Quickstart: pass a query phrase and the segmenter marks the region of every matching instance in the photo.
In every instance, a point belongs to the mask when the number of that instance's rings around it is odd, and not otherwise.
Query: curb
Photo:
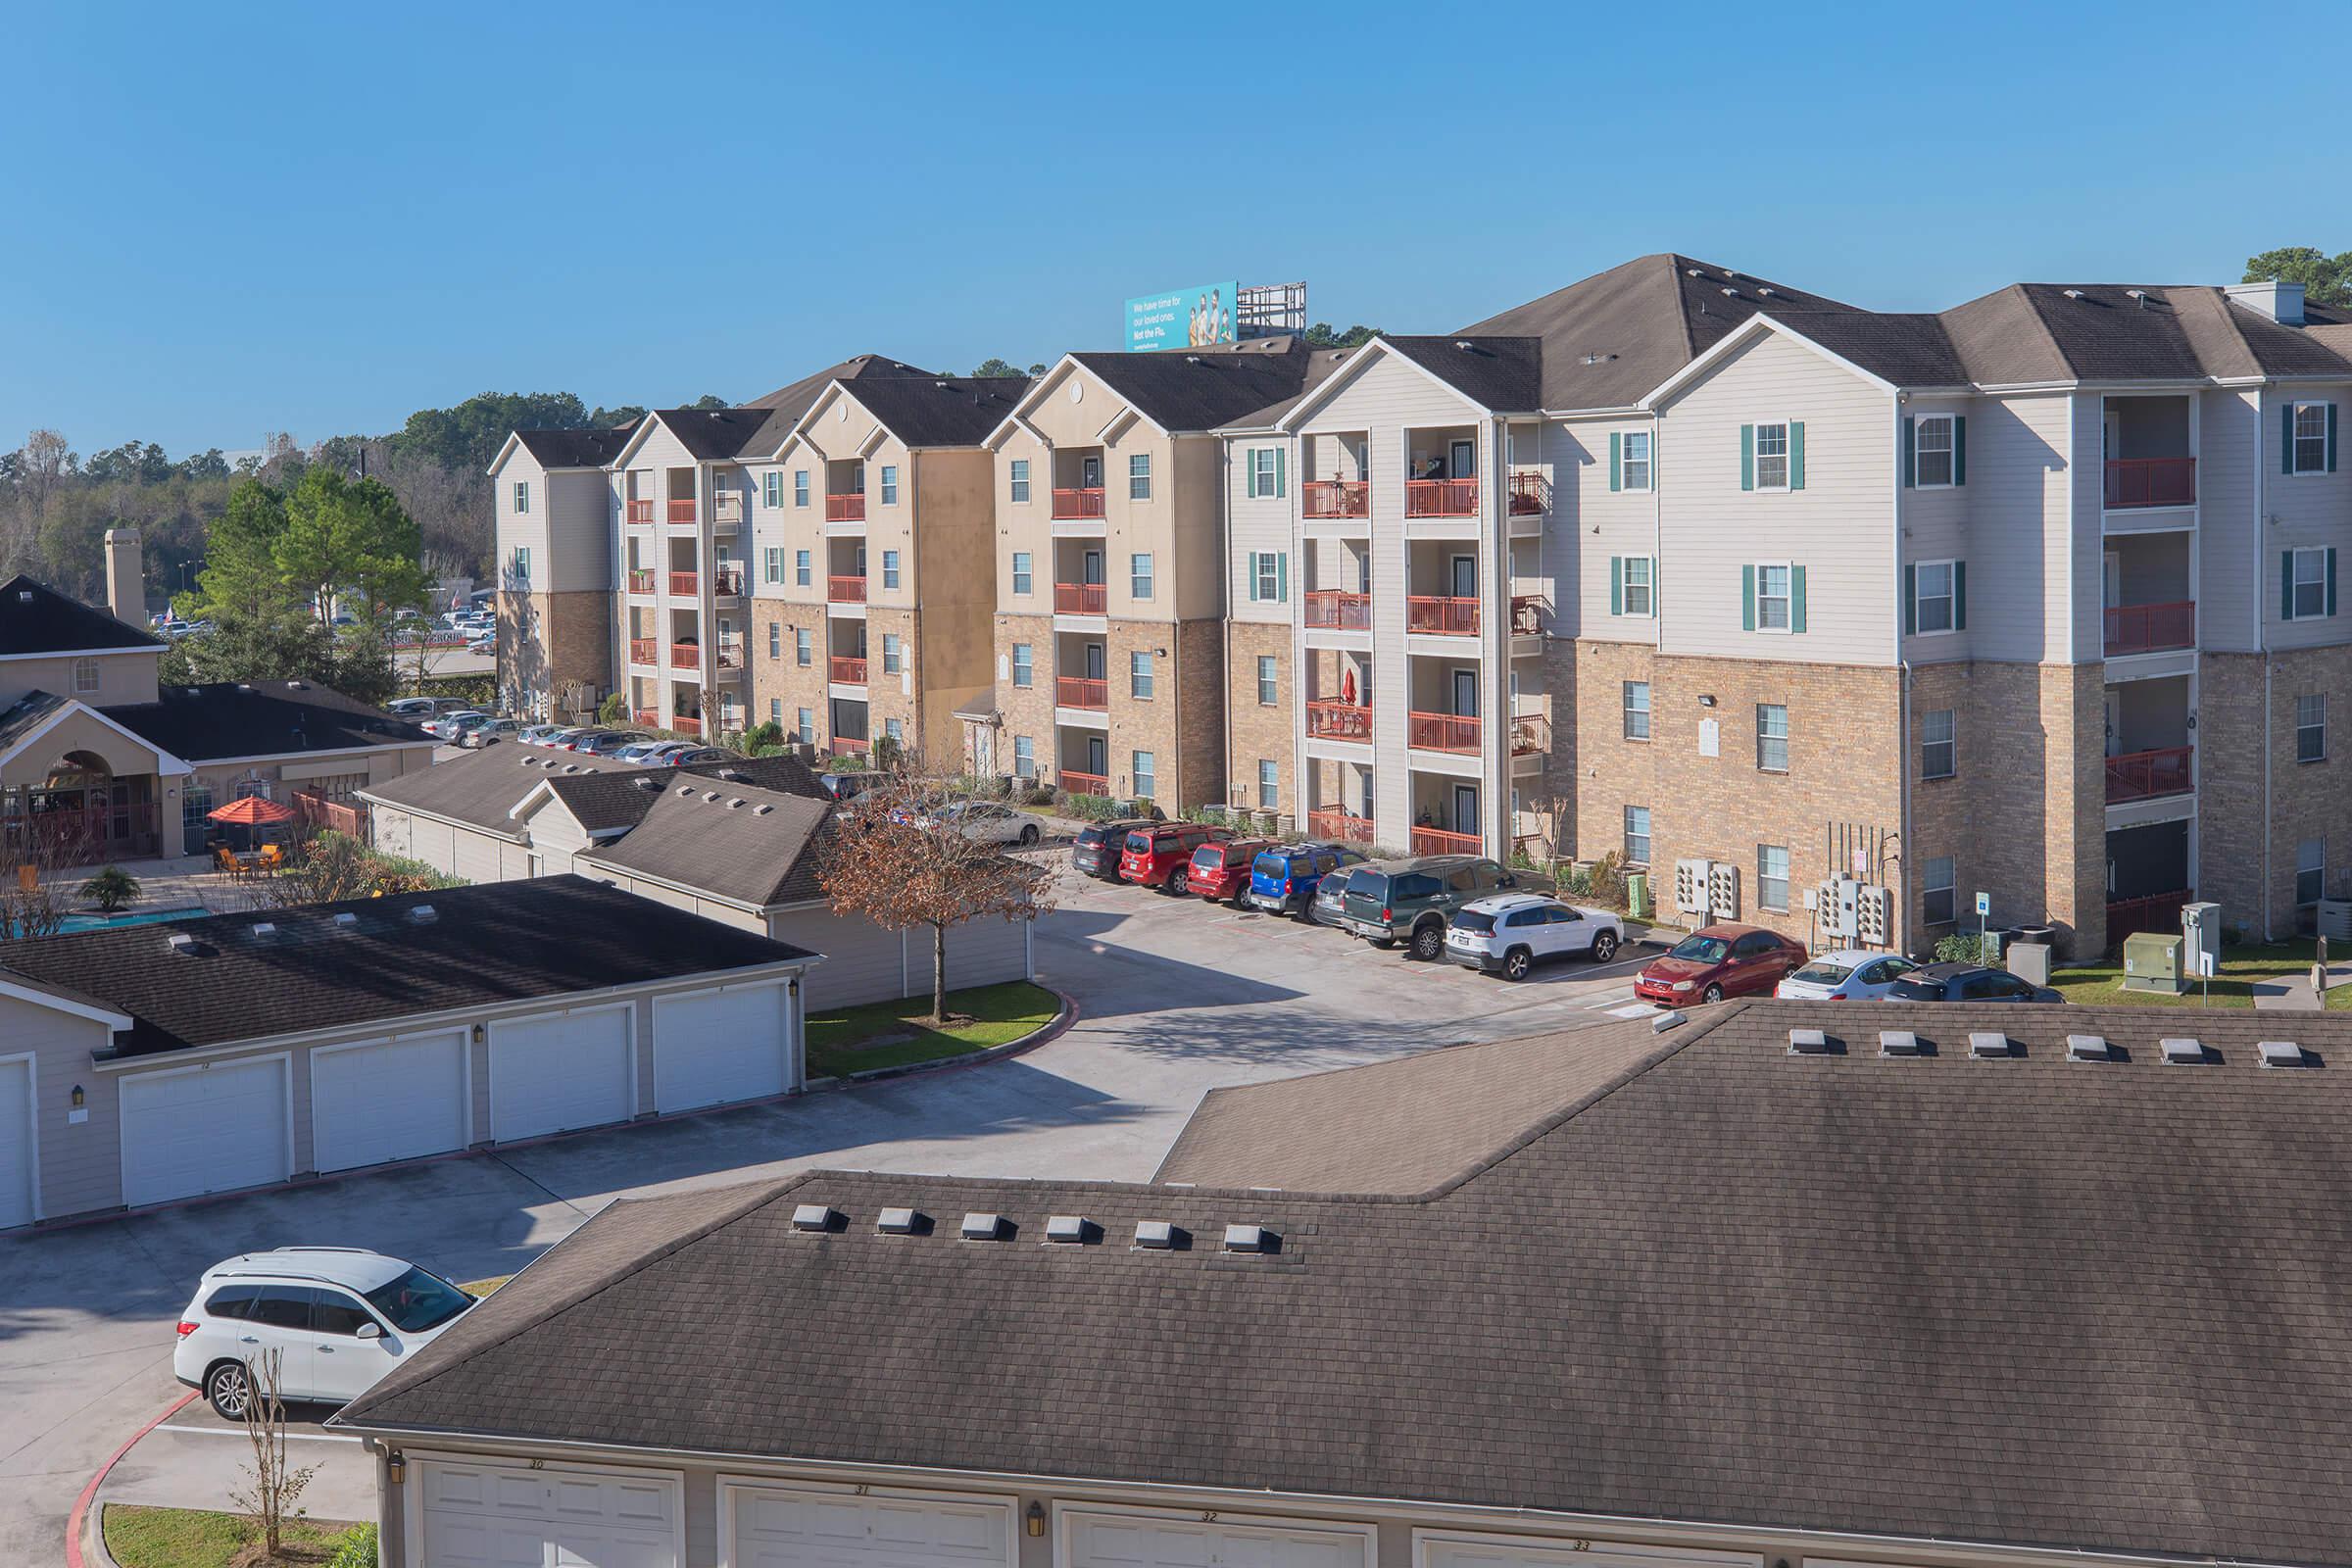
[[[99,1489],[111,1471],[129,1450],[165,1421],[198,1397],[197,1392],[191,1390],[151,1419],[115,1450],[81,1490],[70,1514],[67,1526],[65,1561],[68,1568],[118,1568],[106,1549],[91,1505]]]
[[[808,1093],[835,1092],[865,1084],[919,1075],[976,1067],[1019,1054],[1054,1041],[1075,1023],[1083,1011],[1077,999],[1056,987],[1045,986],[1062,1004],[1057,1016],[1025,1036],[984,1051],[939,1059],[872,1069],[808,1081],[804,1090]]]

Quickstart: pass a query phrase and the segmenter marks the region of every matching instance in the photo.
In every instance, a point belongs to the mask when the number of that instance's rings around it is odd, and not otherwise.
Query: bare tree
[[[230,1493],[229,1501],[242,1513],[270,1562],[279,1559],[286,1519],[302,1517],[297,1502],[315,1473],[315,1466],[290,1467],[287,1461],[284,1408],[280,1396],[281,1351],[271,1348],[247,1363],[248,1391],[243,1425],[253,1457],[240,1469],[249,1482]]]

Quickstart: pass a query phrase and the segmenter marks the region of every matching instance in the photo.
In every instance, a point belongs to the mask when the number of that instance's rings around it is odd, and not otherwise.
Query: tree
[[[1043,366],[1034,367],[1028,373],[1004,359],[992,357],[979,365],[972,372],[973,378],[987,378],[1017,377],[1042,373],[1044,369]]]
[[[612,408],[600,406],[589,415],[586,427],[597,429],[612,429],[634,425],[646,417],[649,411],[644,406],[624,405]]]
[[[950,780],[902,763],[885,783],[858,796],[819,849],[819,881],[835,912],[864,917],[891,931],[928,926],[933,936],[934,967],[931,1023],[946,1022],[948,928],[981,918],[1025,919],[1052,909],[1051,873],[1043,866],[1006,855],[997,846],[974,841],[961,832],[960,804]]]
[[[249,1481],[230,1494],[230,1502],[245,1515],[247,1525],[262,1547],[264,1562],[281,1560],[282,1533],[289,1515],[299,1517],[298,1501],[317,1467],[291,1467],[287,1459],[284,1407],[280,1396],[281,1350],[270,1347],[245,1365],[247,1393],[242,1423],[253,1457],[242,1469]]]
[[[120,866],[110,863],[81,883],[78,890],[80,898],[95,905],[102,913],[109,915],[117,913],[138,898],[141,890],[138,880]]]
[[[1381,329],[1360,324],[1353,324],[1343,333],[1336,333],[1329,322],[1316,322],[1309,326],[1302,341],[1310,348],[1352,348],[1361,346],[1380,334]]]
[[[285,502],[286,526],[271,554],[285,582],[301,591],[322,622],[331,621],[341,598],[351,597],[368,619],[379,622],[398,609],[421,606],[431,587],[418,563],[420,548],[419,532],[389,488],[373,477],[353,482],[331,466],[311,466]]]
[[[706,394],[686,407],[697,410],[723,410],[733,406],[728,400],[711,394]]]
[[[486,391],[449,409],[421,410],[411,415],[402,431],[389,438],[393,449],[424,457],[446,468],[486,469],[510,433],[517,429],[579,429],[593,427],[587,410],[575,393],[504,394]]]
[[[2306,303],[2333,307],[2352,307],[2352,250],[2330,257],[2314,247],[2300,246],[2270,250],[2248,259],[2242,281],[2253,282],[2275,279],[2304,284]]]

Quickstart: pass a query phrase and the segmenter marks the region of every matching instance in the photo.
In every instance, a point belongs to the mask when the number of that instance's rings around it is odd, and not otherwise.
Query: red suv
[[[1737,995],[1770,994],[1785,975],[1808,961],[1804,946],[1768,929],[1729,923],[1708,926],[1683,939],[1666,955],[1642,968],[1634,986],[1638,998],[1670,1006],[1718,1002]]]
[[[1190,889],[1210,902],[1230,902],[1239,907],[1250,889],[1252,860],[1259,852],[1276,847],[1274,839],[1242,838],[1200,845],[1192,855],[1189,873]]]
[[[1132,830],[1125,841],[1118,873],[1121,879],[1138,885],[1158,886],[1171,894],[1183,895],[1190,890],[1192,857],[1202,845],[1228,842],[1235,836],[1231,829],[1184,823],[1169,823]]]

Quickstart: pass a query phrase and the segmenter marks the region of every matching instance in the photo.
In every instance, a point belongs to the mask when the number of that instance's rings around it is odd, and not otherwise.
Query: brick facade
[[[592,713],[598,700],[615,688],[613,634],[616,596],[604,590],[553,593],[500,593],[497,604],[498,685],[503,703],[511,711],[546,714],[556,711],[569,684],[576,682],[587,690],[586,710]]]
[[[1049,782],[1057,778],[1062,764],[1056,750],[1056,727],[1054,713],[1054,639],[1050,615],[995,615],[995,646],[998,659],[994,700],[1004,721],[995,743],[998,769],[1008,773],[1013,769],[1016,738],[1031,739],[1038,776]],[[1030,645],[1033,655],[1033,685],[1025,690],[1013,686],[1011,649],[1016,642]]]
[[[1294,686],[1291,634],[1288,625],[1234,621],[1226,627],[1227,681],[1224,698],[1231,751],[1224,801],[1259,807],[1259,760],[1275,761],[1278,792],[1274,808],[1302,820],[1308,805],[1300,794],[1294,759]],[[1270,657],[1275,661],[1276,680],[1275,701],[1269,705],[1260,700],[1258,661]]]
[[[791,604],[769,598],[753,601],[747,656],[751,721],[757,723],[768,721],[772,705],[781,702],[781,726],[790,734],[797,722],[797,710],[806,706],[810,711],[815,738],[820,745],[829,737],[825,629],[826,615],[822,606]],[[810,633],[811,664],[804,668],[796,663],[796,629]]]
[[[2338,646],[2269,654],[2269,789],[2266,803],[2260,763],[2265,755],[2265,656],[2206,654],[2199,661],[2196,743],[2200,808],[2196,844],[2199,897],[2222,904],[2225,924],[2254,938],[2290,936],[2310,926],[2311,912],[2294,899],[2298,846],[2311,840],[2324,846],[2324,892],[2332,897],[2352,890],[2338,868],[2352,866],[2352,780],[2336,726],[2352,722],[2352,647]],[[2298,760],[2297,698],[2312,694],[2327,698],[2326,757],[2317,762]]]

